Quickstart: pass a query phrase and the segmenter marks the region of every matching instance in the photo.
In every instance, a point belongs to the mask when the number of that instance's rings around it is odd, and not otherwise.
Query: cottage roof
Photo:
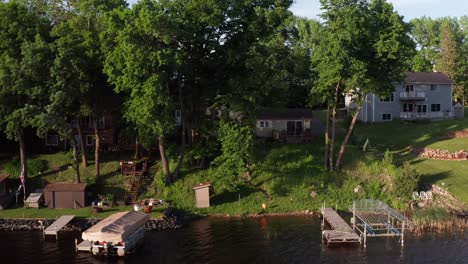
[[[10,175],[0,175],[0,182],[1,182],[7,179]]]
[[[259,111],[257,115],[257,119],[268,119],[272,120],[273,119],[277,120],[296,119],[303,119],[301,118],[311,119],[313,118],[313,114],[312,110],[305,108],[295,108],[279,109],[266,108],[259,110]]]
[[[68,191],[77,192],[84,191],[86,187],[86,184],[84,183],[76,183],[78,184],[70,183],[49,183],[44,189],[44,191]]]
[[[417,83],[436,84],[452,84],[452,81],[448,76],[441,72],[406,72],[405,82],[408,83]]]
[[[204,183],[200,183],[193,187],[193,191],[194,190],[207,187],[211,186],[211,183],[210,182],[206,182]]]

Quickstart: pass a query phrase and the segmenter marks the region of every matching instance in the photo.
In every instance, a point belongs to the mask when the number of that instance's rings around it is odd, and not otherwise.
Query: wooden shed
[[[199,208],[206,208],[210,207],[210,200],[209,187],[211,186],[210,182],[205,182],[207,183],[201,183],[193,187],[193,189],[195,192],[196,207]]]
[[[13,201],[13,197],[10,193],[10,190],[8,184],[8,179],[9,175],[0,175],[0,210],[7,208]]]
[[[455,119],[456,118],[464,118],[464,110],[465,110],[463,105],[462,104],[458,102],[454,102],[453,105],[453,110]]]
[[[80,208],[85,207],[85,194],[86,184],[82,183],[77,184],[69,183],[54,183],[52,184],[48,184],[44,189],[44,197],[45,203],[48,208],[72,208],[76,209]]]

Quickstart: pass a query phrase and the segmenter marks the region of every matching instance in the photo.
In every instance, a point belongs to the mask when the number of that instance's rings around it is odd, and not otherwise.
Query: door
[[[303,122],[301,121],[287,121],[287,135],[290,136],[298,136],[302,134],[303,128]]]
[[[405,88],[406,88],[406,92],[411,93],[409,92],[414,92],[414,86],[412,85],[406,85]]]
[[[417,105],[417,112],[419,116],[427,116],[427,105],[423,104],[425,105]]]

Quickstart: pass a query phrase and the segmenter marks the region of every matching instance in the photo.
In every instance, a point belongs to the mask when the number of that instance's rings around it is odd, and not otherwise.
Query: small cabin
[[[291,142],[300,141],[311,141],[313,135],[312,131],[313,113],[311,109],[280,109],[264,108],[259,111],[257,115],[255,129],[256,136],[260,138],[273,138],[274,140]]]
[[[8,179],[9,175],[0,175],[0,210],[7,208],[13,201],[13,197],[10,193],[10,189],[8,183]]]
[[[206,208],[210,207],[210,200],[209,187],[212,185],[208,182],[204,183],[201,183],[193,187],[193,190],[195,191],[195,195],[196,205],[195,203],[196,208]]]
[[[74,184],[76,183],[52,183],[47,185],[44,189],[44,199],[45,203],[48,208],[72,208],[76,209],[80,208],[85,207],[85,194],[86,184],[82,183]]]
[[[454,118],[460,118],[460,119],[464,118],[464,110],[465,110],[463,105],[462,104],[458,102],[454,102],[453,105]]]

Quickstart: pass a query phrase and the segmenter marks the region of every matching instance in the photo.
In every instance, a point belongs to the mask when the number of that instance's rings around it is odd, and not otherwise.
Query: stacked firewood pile
[[[425,148],[420,152],[420,156],[426,158],[432,159],[451,160],[468,160],[468,151],[463,150],[454,152],[450,152],[446,150],[436,149]]]

